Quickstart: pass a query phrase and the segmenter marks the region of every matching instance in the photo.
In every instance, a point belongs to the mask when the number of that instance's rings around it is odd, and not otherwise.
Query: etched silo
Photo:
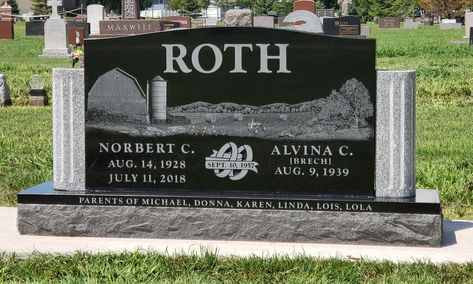
[[[167,82],[161,77],[158,75],[151,80],[150,89],[151,96],[150,94],[151,107],[152,121],[156,123],[157,122],[161,122],[166,120],[167,114],[166,110],[167,108]]]

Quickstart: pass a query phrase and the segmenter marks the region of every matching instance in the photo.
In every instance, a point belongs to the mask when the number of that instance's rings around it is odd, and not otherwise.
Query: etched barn
[[[118,68],[114,68],[100,76],[95,83],[88,94],[87,109],[87,114],[88,118],[95,119],[106,120],[110,119],[136,123],[143,123],[150,124],[150,119],[149,106],[147,96],[142,89],[135,77]]]

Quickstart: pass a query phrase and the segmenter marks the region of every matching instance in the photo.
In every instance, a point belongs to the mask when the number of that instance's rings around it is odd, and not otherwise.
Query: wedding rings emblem
[[[239,180],[245,177],[249,171],[257,172],[258,163],[253,161],[253,153],[252,148],[248,145],[243,145],[239,147],[234,142],[228,142],[221,147],[218,151],[214,150],[211,156],[205,158],[205,168],[213,171],[217,177],[224,178],[228,177],[231,180]]]

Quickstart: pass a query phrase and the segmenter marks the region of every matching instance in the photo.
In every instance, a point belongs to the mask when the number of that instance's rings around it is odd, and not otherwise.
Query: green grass
[[[15,40],[11,41],[0,40],[0,72],[6,75],[11,91],[12,100],[15,105],[27,105],[29,93],[29,82],[32,76],[36,74],[43,76],[46,82],[45,87],[48,93],[49,98],[51,98],[51,69],[58,67],[70,67],[71,65],[68,59],[49,59],[40,57],[44,46],[44,37],[25,37],[25,22],[19,22],[15,24]]]
[[[207,252],[201,255],[181,256],[183,255],[165,256],[154,253],[90,254],[78,253],[71,256],[48,255],[36,254],[26,259],[22,259],[12,256],[0,256],[0,282],[28,283],[32,282],[73,283],[216,283],[473,283],[473,263],[462,265],[451,264],[437,265],[427,263],[397,264],[386,262],[352,261],[335,259],[323,260],[304,257],[297,257],[293,258],[283,257],[261,258],[257,257],[243,258],[220,258],[216,254]]]
[[[388,29],[380,30],[372,26],[372,36],[377,39],[377,69],[416,69],[417,81],[417,96],[418,102],[424,105],[431,104],[471,104],[473,100],[473,56],[473,49],[468,46],[463,38],[465,29],[457,30],[441,30],[436,26],[422,27],[418,30]]]
[[[14,206],[16,203],[16,192],[36,184],[52,179],[52,129],[51,108],[21,107],[0,108],[0,111],[0,150],[0,205],[7,205]]]

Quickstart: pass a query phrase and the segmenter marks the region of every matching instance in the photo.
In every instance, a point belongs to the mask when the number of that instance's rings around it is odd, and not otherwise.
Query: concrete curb
[[[411,262],[420,261],[436,263],[460,263],[473,262],[473,221],[444,221],[444,240],[441,248],[382,246],[320,244],[294,243],[260,242],[226,241],[143,239],[64,237],[52,237],[20,235],[17,230],[16,223],[17,211],[16,207],[0,207],[0,252],[14,253],[20,256],[26,256],[35,252],[46,253],[71,254],[78,251],[98,253],[107,252],[142,251],[153,251],[165,254],[198,254],[204,249],[215,251],[221,256],[231,256],[248,257],[252,256],[269,257],[277,255],[294,257],[302,255],[319,258],[330,258],[334,257],[348,259],[386,260],[396,262]]]

